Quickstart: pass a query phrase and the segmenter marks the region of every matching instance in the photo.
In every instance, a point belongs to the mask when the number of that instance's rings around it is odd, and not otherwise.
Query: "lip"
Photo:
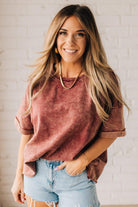
[[[77,50],[75,49],[68,49],[64,48],[64,51],[68,53],[69,54],[73,54],[77,52]]]

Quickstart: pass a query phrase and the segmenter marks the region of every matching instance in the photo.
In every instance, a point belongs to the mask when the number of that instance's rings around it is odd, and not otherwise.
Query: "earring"
[[[55,53],[58,54],[59,53],[57,48],[55,46]]]

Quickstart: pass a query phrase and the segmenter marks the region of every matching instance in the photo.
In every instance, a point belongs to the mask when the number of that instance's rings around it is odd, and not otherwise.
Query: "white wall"
[[[33,62],[35,58],[39,56],[36,52],[39,52],[43,46],[44,36],[49,25],[56,12],[65,5],[73,3],[83,3],[88,5],[93,10],[110,65],[113,67],[120,77],[122,85],[122,91],[123,95],[133,111],[128,118],[125,110],[125,116],[127,131],[127,136],[122,138],[118,138],[109,149],[109,155],[108,164],[99,180],[97,187],[99,198],[102,204],[138,204],[138,163],[137,159],[138,155],[138,137],[137,133],[138,123],[138,94],[138,67],[137,69],[138,61],[138,0],[77,0],[4,0],[0,0],[0,87],[0,137],[1,141],[0,158],[0,179],[1,191],[0,193],[1,207],[10,207],[21,206],[14,203],[10,190],[15,173],[18,146],[20,138],[20,134],[16,131],[13,120],[24,92],[26,85],[27,74],[32,70],[24,65],[29,64]]]

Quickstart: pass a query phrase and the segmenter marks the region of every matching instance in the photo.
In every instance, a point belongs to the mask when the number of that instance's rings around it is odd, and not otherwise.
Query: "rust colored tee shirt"
[[[76,158],[95,142],[95,140],[101,137],[110,138],[120,137],[125,135],[125,131],[123,115],[123,107],[114,99],[113,107],[111,111],[109,119],[103,124],[98,115],[94,104],[88,92],[87,87],[88,79],[85,75],[81,75],[78,79],[75,85],[70,89],[66,89],[62,87],[59,77],[55,76],[49,79],[47,84],[43,90],[32,102],[32,108],[29,115],[22,115],[28,106],[28,95],[29,83],[16,116],[15,122],[18,129],[24,135],[34,134],[26,145],[24,152],[24,174],[28,176],[35,176],[35,161],[39,158],[43,158],[49,160],[59,160],[68,161]],[[97,182],[97,180],[101,174],[107,161],[107,151],[105,151],[87,166],[87,177]],[[63,78],[64,84],[69,87],[73,82],[75,78]],[[39,85],[34,89],[33,93],[37,92],[40,87]]]

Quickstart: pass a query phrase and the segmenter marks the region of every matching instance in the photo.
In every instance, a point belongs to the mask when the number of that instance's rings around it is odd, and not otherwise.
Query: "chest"
[[[81,81],[72,88],[70,89],[65,89],[58,83],[60,82],[50,81],[45,88],[34,100],[32,104],[32,115],[34,120],[38,119],[39,117],[39,120],[48,120],[52,119],[54,121],[58,122],[62,121],[63,122],[67,120],[69,121],[73,120],[78,122],[80,120],[85,122],[86,121],[90,120],[95,114],[95,107],[89,94],[86,87],[85,83]]]

